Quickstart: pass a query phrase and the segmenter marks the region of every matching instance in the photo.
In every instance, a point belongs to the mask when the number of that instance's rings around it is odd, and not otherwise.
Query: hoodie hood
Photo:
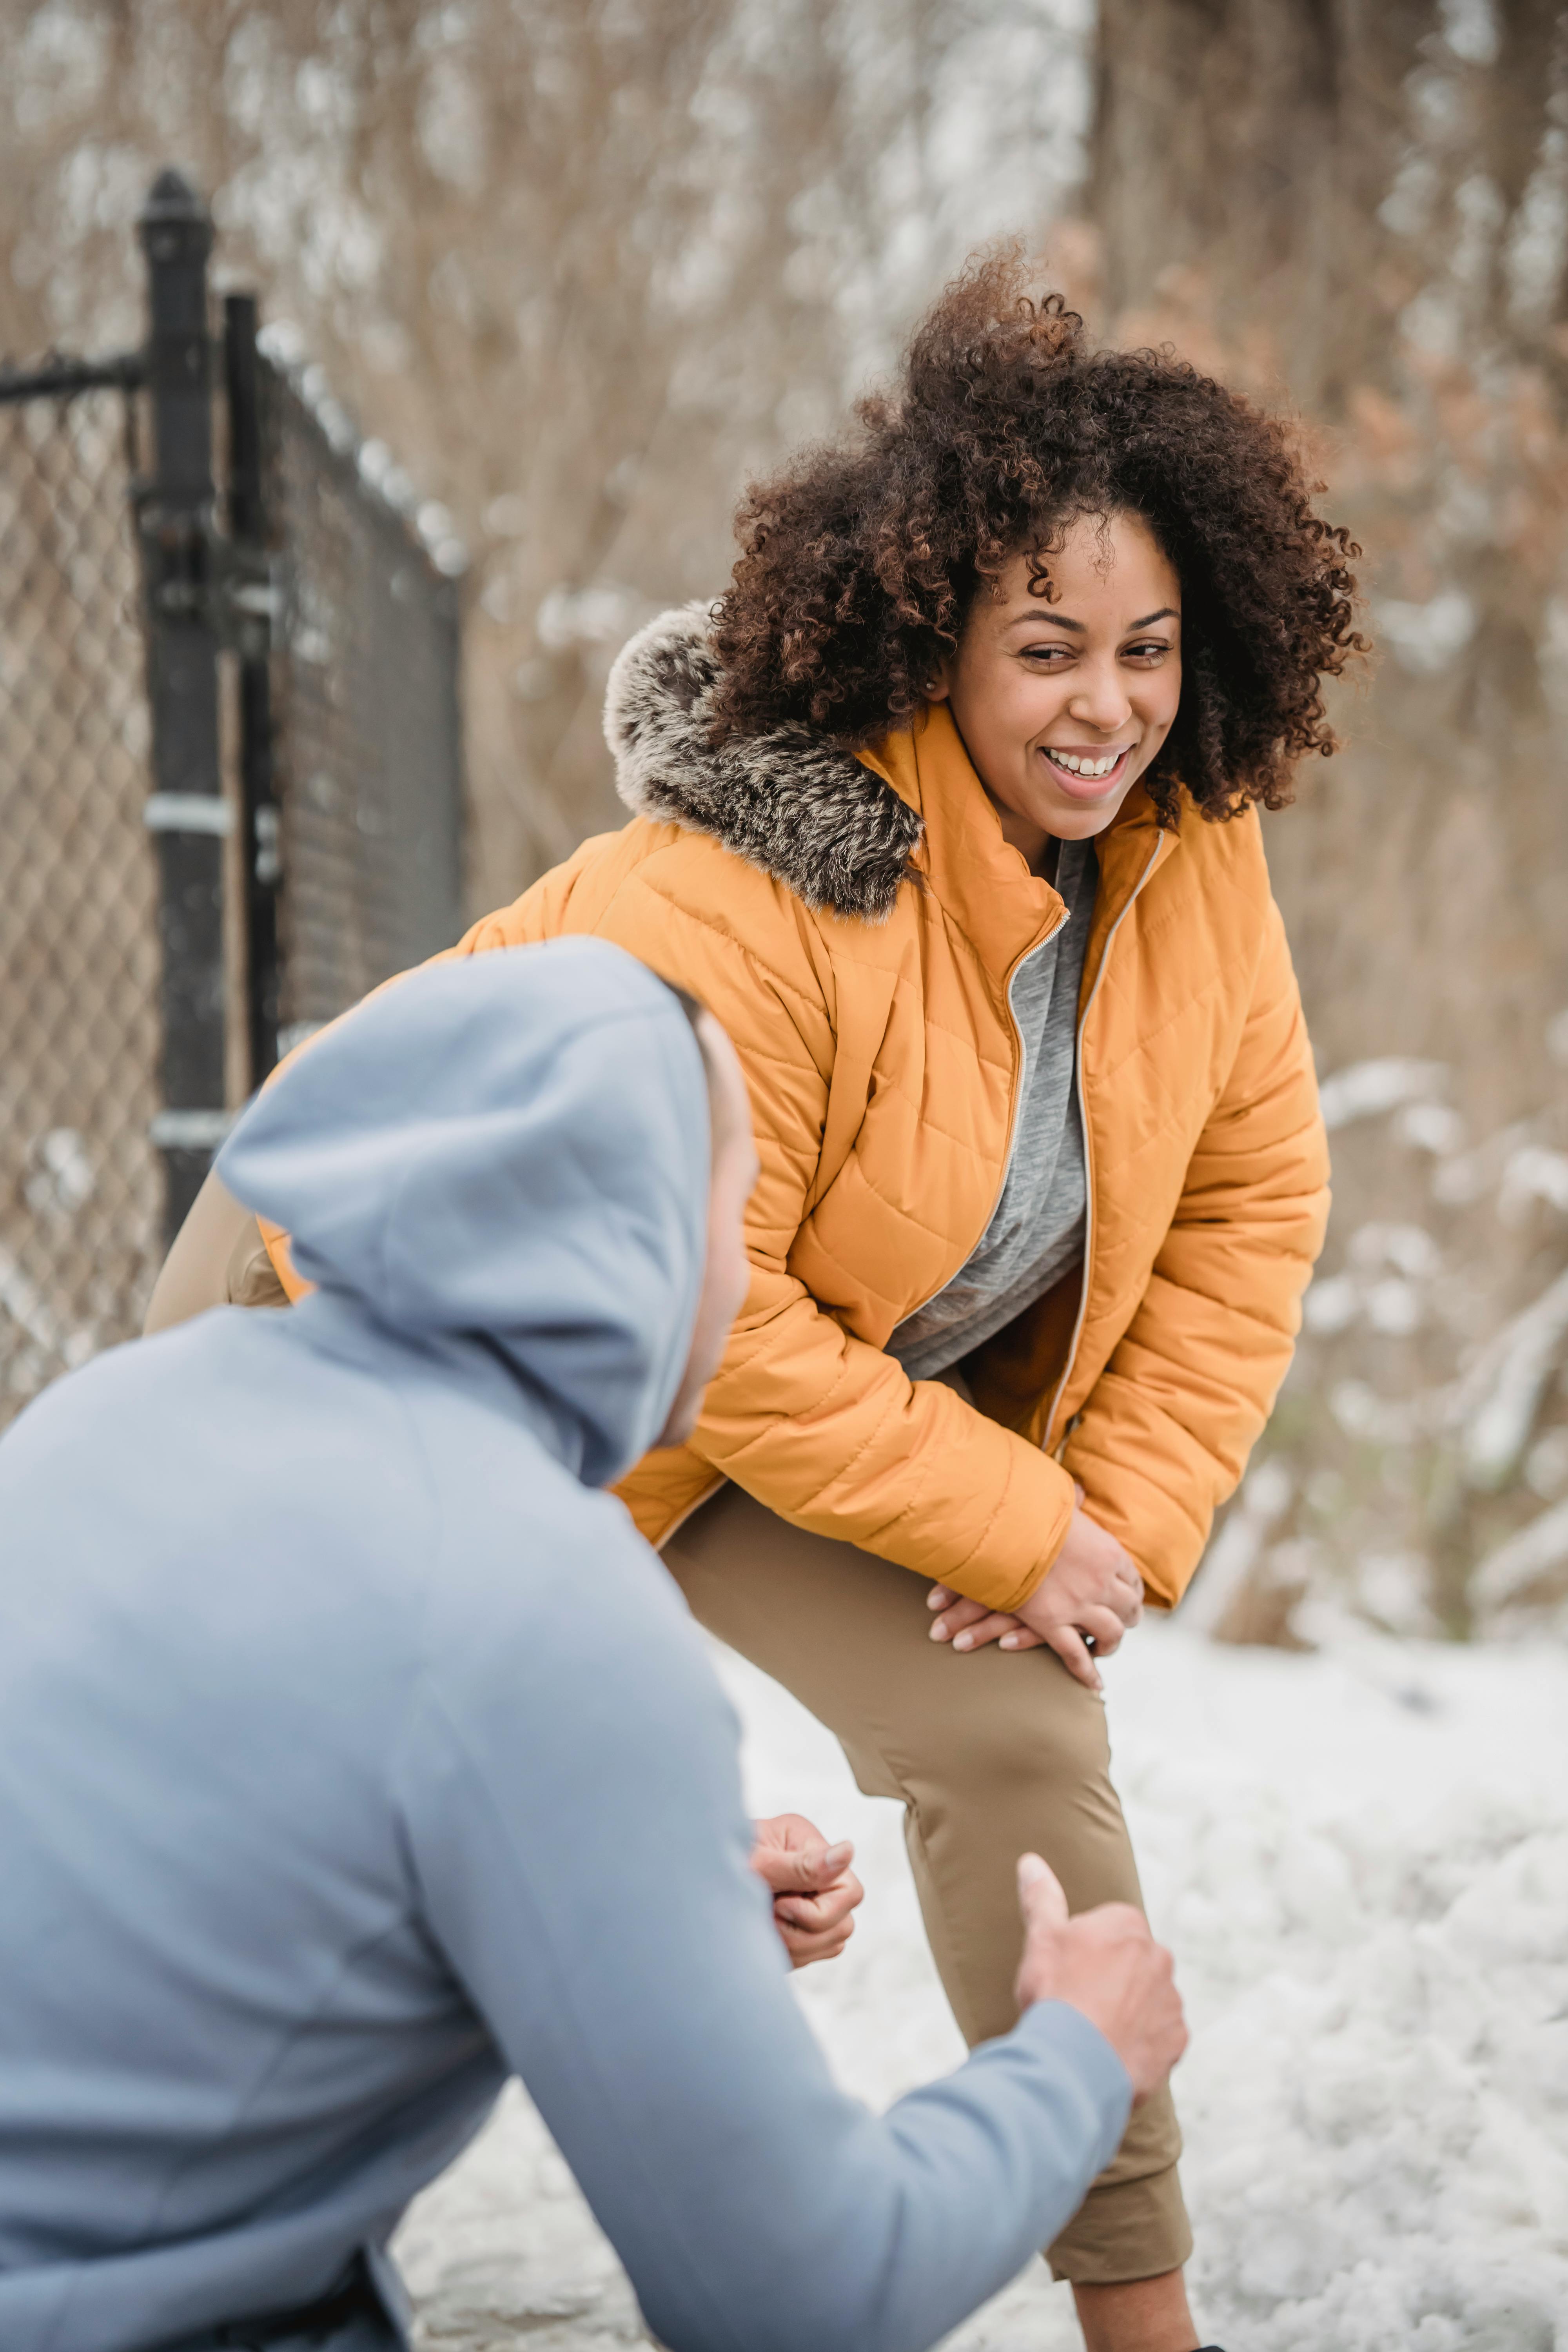
[[[710,1126],[702,1056],[681,1005],[647,967],[608,942],[574,937],[429,966],[377,994],[310,1044],[251,1105],[217,1157],[219,1178],[244,1205],[287,1230],[298,1271],[325,1292],[357,1297],[381,1324],[422,1342],[480,1339],[548,1413],[566,1465],[587,1485],[609,1484],[649,1448],[668,1417],[688,1358],[704,1265]]]
[[[922,819],[891,787],[834,738],[799,723],[712,746],[713,690],[720,675],[709,605],[696,604],[662,614],[629,640],[612,667],[606,694],[604,731],[616,761],[619,795],[637,814],[705,833],[787,887],[809,908],[880,923],[889,915],[922,835]]]

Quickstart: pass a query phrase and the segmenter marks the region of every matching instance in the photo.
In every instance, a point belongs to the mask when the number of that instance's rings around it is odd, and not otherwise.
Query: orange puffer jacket
[[[619,1491],[656,1545],[726,1476],[797,1525],[852,1542],[1003,1610],[1028,1596],[1057,1558],[1080,1481],[1093,1514],[1128,1546],[1155,1602],[1175,1602],[1200,1557],[1215,1506],[1236,1485],[1290,1360],[1301,1295],[1323,1235],[1328,1170],[1310,1053],[1256,815],[1165,829],[1139,789],[1099,844],[1101,875],[1081,986],[1079,1055],[1090,1185],[1088,1264],[963,1364],[977,1409],[943,1382],[910,1381],[883,1348],[895,1326],[954,1276],[984,1234],[1004,1184],[1022,1053],[1006,993],[1015,965],[1064,918],[1062,900],[1007,844],[944,706],[858,759],[802,728],[711,749],[704,717],[714,668],[700,607],[657,621],[624,651],[612,676],[606,726],[634,822],[586,844],[510,908],[477,924],[455,954],[586,931],[613,940],[708,1003],[734,1040],[749,1082],[763,1172],[749,1213],[752,1290],[689,1445],[647,1455]]]

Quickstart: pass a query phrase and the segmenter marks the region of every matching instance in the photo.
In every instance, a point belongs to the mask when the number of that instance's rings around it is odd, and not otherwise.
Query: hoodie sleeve
[[[997,2290],[1063,2226],[1117,2145],[1130,2107],[1127,2077],[1110,2046],[1079,2011],[1044,2003],[947,2078],[907,2096],[880,2118],[837,2090],[793,1997],[764,1890],[749,1870],[733,1718],[677,1596],[614,1504],[593,1504],[605,1514],[591,1540],[604,1603],[584,1624],[576,1580],[563,1577],[505,1626],[468,1595],[466,1644],[426,1677],[412,1715],[398,1776],[405,1832],[427,1923],[510,2065],[522,2078],[630,2276],[652,2330],[684,2352],[921,2352]]]

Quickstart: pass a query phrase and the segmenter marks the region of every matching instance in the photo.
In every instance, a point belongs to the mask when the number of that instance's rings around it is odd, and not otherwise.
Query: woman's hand
[[[1078,1679],[1097,1691],[1103,1687],[1094,1655],[1111,1655],[1142,1614],[1142,1581],[1135,1564],[1119,1541],[1085,1512],[1082,1486],[1075,1486],[1075,1512],[1061,1550],[1046,1578],[1016,1612],[996,1612],[939,1584],[928,1595],[928,1605],[937,1615],[931,1636],[965,1653],[995,1641],[1009,1652],[1050,1645]]]
[[[829,1847],[817,1829],[804,1817],[791,1813],[755,1822],[751,1867],[774,1893],[773,1921],[795,1969],[839,1956],[855,1930],[851,1914],[863,1899],[862,1885],[848,1867],[854,1850],[848,1840]]]

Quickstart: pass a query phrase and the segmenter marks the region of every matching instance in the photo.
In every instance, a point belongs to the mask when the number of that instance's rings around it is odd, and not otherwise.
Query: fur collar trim
[[[713,749],[708,739],[712,689],[719,672],[710,640],[710,606],[697,603],[665,613],[631,638],[612,666],[606,695],[604,730],[616,762],[619,795],[637,814],[705,833],[783,884],[809,907],[879,923],[889,917],[923,832],[922,820],[883,781],[829,737],[798,723]]]

